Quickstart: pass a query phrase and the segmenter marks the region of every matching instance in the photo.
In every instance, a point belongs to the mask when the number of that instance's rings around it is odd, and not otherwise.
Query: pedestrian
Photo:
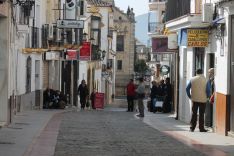
[[[215,91],[214,93],[215,88],[214,77],[214,68],[210,68],[208,71],[209,80],[208,82],[210,83],[211,87],[211,96],[208,102],[207,101],[205,116],[205,125],[208,127],[212,127],[213,125],[213,107],[214,99]]]
[[[96,89],[94,87],[93,91],[90,96],[91,103],[92,109],[96,109],[95,106],[95,99]]]
[[[138,99],[138,104],[139,114],[136,116],[140,117],[144,117],[144,107],[143,100],[145,97],[145,85],[143,79],[144,78],[139,78],[139,84],[136,90]]]
[[[82,80],[81,83],[78,88],[78,94],[80,97],[81,110],[82,109],[84,109],[86,105],[88,99],[89,91],[85,80]]]
[[[191,123],[190,130],[193,133],[196,127],[197,119],[197,112],[199,108],[199,126],[200,132],[205,132],[209,131],[205,129],[204,126],[204,116],[206,105],[207,100],[210,95],[210,89],[211,91],[210,83],[207,82],[206,78],[205,78],[201,69],[198,69],[196,72],[197,75],[192,78],[189,82],[186,88],[186,92],[188,97],[192,100],[192,115],[190,125]]]
[[[158,85],[156,81],[152,81],[152,86],[150,94],[151,104],[150,109],[149,107],[150,112],[154,112],[155,114],[156,110],[155,106],[157,99],[156,98],[159,93],[158,94],[159,90]]]
[[[172,96],[172,87],[170,83],[170,78],[166,78],[166,82],[164,87],[165,99],[163,106],[163,112],[166,113],[171,112],[171,108]]]
[[[135,91],[136,88],[134,82],[133,84],[133,79],[130,79],[129,83],[127,85],[127,99],[128,107],[127,112],[133,112],[134,106]]]

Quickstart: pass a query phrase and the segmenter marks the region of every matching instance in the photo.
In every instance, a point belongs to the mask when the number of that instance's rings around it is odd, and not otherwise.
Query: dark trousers
[[[80,97],[80,100],[81,108],[84,109],[86,104],[86,97]]]
[[[127,112],[128,111],[129,111],[133,112],[134,106],[134,96],[127,96],[128,108]]]
[[[199,108],[199,128],[200,130],[204,130],[204,116],[206,105],[206,103],[194,102],[193,103],[192,110],[192,114],[191,123],[190,121],[191,126],[190,129],[194,130],[196,128],[197,120],[197,114]]]

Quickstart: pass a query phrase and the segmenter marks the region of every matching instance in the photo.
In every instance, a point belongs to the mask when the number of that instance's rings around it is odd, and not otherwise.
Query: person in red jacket
[[[128,107],[127,112],[133,112],[134,106],[135,91],[136,88],[133,82],[133,78],[132,80],[131,78],[127,86],[127,97]]]

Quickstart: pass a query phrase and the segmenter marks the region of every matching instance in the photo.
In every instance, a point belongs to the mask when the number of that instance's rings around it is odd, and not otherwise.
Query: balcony
[[[166,0],[149,0],[149,9],[150,11],[155,10],[165,10],[165,6]]]
[[[162,35],[163,34],[164,24],[159,22],[149,22],[148,25],[148,32],[149,34]]]
[[[195,14],[201,14],[202,6],[202,0],[168,0],[166,3],[166,18],[165,18],[167,22],[186,15]]]
[[[183,28],[189,28],[193,27],[194,28],[199,28],[206,27],[210,24],[202,21],[201,15],[202,11],[202,0],[168,0],[166,3],[166,15],[165,13],[166,28],[171,31],[176,31]]]

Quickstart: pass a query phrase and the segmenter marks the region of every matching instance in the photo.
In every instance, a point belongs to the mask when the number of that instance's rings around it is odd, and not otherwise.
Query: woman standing
[[[78,88],[78,94],[80,97],[81,110],[82,109],[86,108],[85,107],[85,105],[87,101],[89,93],[88,86],[87,88],[86,82],[87,81],[83,80],[82,81]]]

